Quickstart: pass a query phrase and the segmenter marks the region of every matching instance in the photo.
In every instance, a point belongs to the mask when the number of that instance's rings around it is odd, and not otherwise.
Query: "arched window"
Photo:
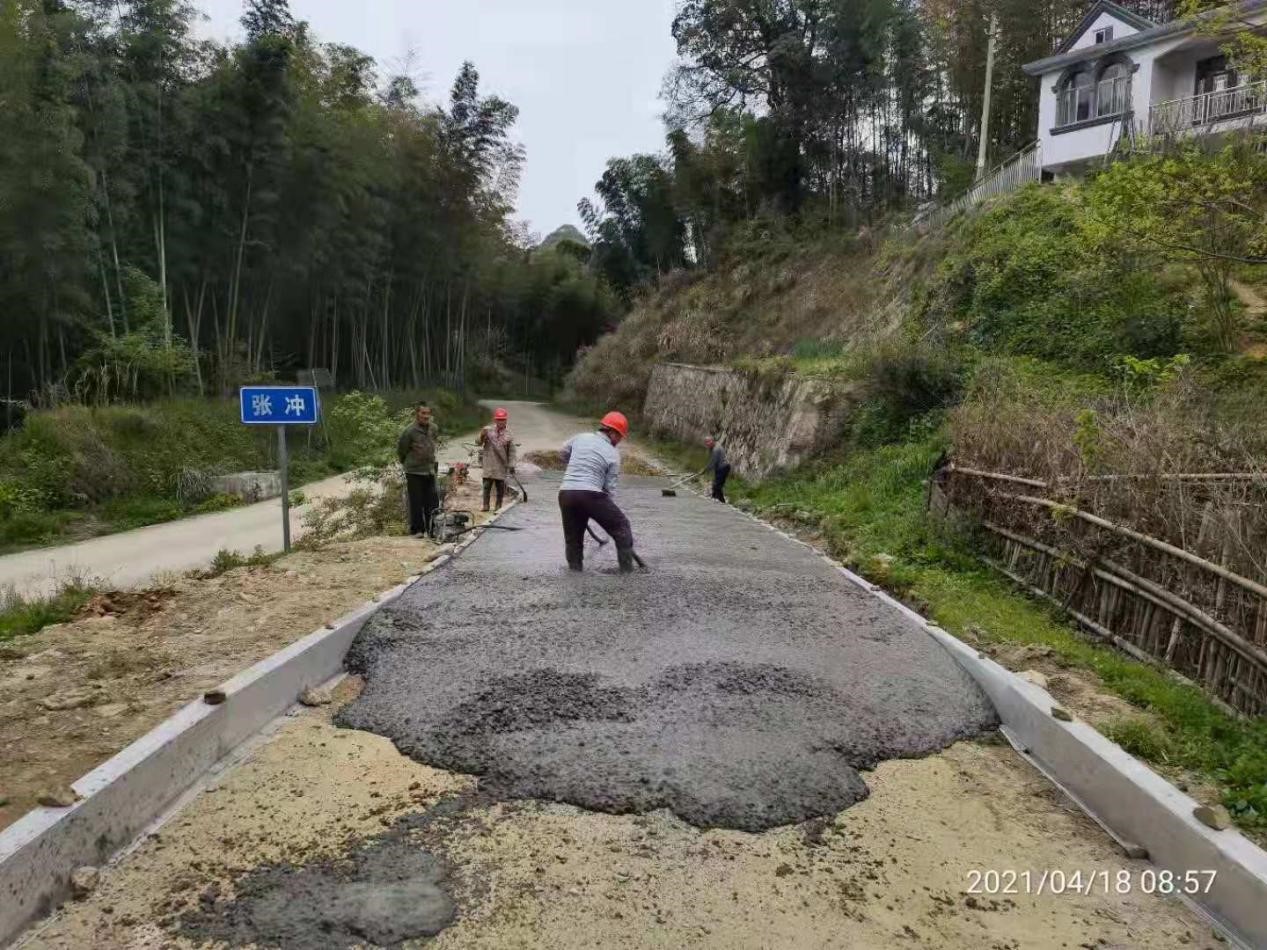
[[[1059,88],[1057,125],[1063,126],[1089,120],[1095,117],[1094,101],[1095,97],[1095,80],[1090,70],[1082,70],[1071,74],[1064,79]]]
[[[1130,110],[1130,92],[1131,68],[1124,63],[1115,61],[1101,70],[1096,89],[1096,116],[1101,117],[1119,115]]]

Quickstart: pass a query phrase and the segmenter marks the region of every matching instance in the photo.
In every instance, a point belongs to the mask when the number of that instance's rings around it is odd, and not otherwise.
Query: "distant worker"
[[[710,453],[706,467],[693,477],[698,478],[711,472],[713,476],[711,497],[715,500],[725,503],[724,488],[732,470],[724,450],[714,437],[705,438],[705,444]]]
[[[430,534],[432,518],[439,505],[437,486],[438,465],[436,455],[440,434],[432,419],[432,412],[426,403],[419,403],[415,410],[415,420],[401,435],[398,441],[397,454],[405,473],[407,486],[409,532],[411,536],[426,536]]]
[[[576,436],[563,447],[560,455],[567,466],[559,494],[567,562],[572,571],[582,571],[585,534],[591,519],[597,522],[615,543],[620,571],[626,574],[634,570],[634,539],[628,519],[612,498],[619,477],[621,457],[616,447],[630,433],[627,418],[619,412],[611,412],[602,418],[599,431]]]
[[[495,488],[495,510],[499,510],[503,505],[508,475],[513,475],[515,471],[516,451],[512,435],[508,427],[508,411],[498,407],[493,414],[493,425],[484,427],[477,438],[478,445],[482,447],[483,489],[483,512],[489,512],[491,497]]]

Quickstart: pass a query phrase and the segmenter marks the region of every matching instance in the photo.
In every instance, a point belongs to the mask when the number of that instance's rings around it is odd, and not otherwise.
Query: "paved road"
[[[564,570],[553,483],[543,484],[542,501],[514,509],[501,524],[521,530],[489,532],[480,542],[479,557],[464,558],[378,615],[356,641],[348,666],[367,677],[366,691],[343,715],[340,723],[389,737],[401,751],[427,765],[483,776],[484,789],[502,797],[558,801],[618,814],[667,807],[693,825],[756,831],[836,813],[868,795],[859,772],[887,759],[923,756],[996,725],[994,712],[973,682],[921,628],[860,590],[807,548],[782,538],[733,509],[692,495],[663,499],[658,479],[626,479],[620,494],[652,572],[618,577],[611,548],[588,554],[592,569],[579,577]]]
[[[273,500],[225,512],[194,517],[97,538],[70,545],[42,548],[0,557],[0,589],[11,588],[27,596],[47,595],[63,581],[78,576],[96,579],[115,588],[141,587],[163,572],[181,572],[205,566],[222,548],[250,554],[257,546],[268,552],[281,550],[280,500]],[[534,402],[501,403],[510,409],[516,438],[526,452],[555,447],[584,425],[579,420],[554,412]],[[351,487],[345,476],[337,476],[303,488],[308,503],[346,494]],[[442,454],[442,462],[467,460],[473,434],[448,442]],[[297,538],[303,534],[303,508],[292,510],[292,533]]]

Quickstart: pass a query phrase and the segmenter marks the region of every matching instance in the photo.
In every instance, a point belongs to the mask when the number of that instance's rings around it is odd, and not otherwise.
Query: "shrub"
[[[241,507],[244,503],[242,499],[235,495],[221,493],[210,496],[198,504],[195,509],[197,513],[215,513]]]
[[[1018,193],[965,220],[926,295],[918,316],[935,326],[955,326],[967,331],[970,340],[985,350],[1033,356],[1067,366],[1105,371],[1115,355],[1124,353],[1143,358],[1172,356],[1183,347],[1189,310],[1187,275],[1167,268],[1158,256],[1138,247],[1127,253],[1088,230],[1084,194],[1074,187],[1033,186]]]
[[[266,554],[261,547],[257,546],[251,555],[245,556],[238,552],[226,549],[218,551],[207,570],[202,572],[192,572],[192,575],[201,579],[213,579],[237,568],[267,566],[279,558],[281,554]]]
[[[964,388],[964,365],[951,355],[925,348],[886,347],[876,351],[860,364],[863,380],[863,403],[855,427],[855,437],[862,445],[875,445],[907,437],[912,423],[949,407],[959,401]]]
[[[331,462],[339,469],[345,470],[367,465],[383,465],[390,460],[403,423],[402,419],[394,419],[385,401],[381,396],[352,392],[335,399],[326,411],[325,428]]]

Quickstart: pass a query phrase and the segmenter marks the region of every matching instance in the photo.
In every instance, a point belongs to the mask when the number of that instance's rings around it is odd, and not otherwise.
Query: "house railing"
[[[917,218],[917,223],[925,222],[934,225],[939,225],[960,212],[975,206],[990,198],[1012,192],[1029,183],[1041,179],[1042,163],[1040,143],[1035,142],[984,176],[965,193],[952,201],[939,205]]]
[[[1267,113],[1267,79],[1201,95],[1171,100],[1156,104],[1150,110],[1149,131],[1154,135],[1175,135],[1190,131],[1199,131],[1206,126]]]

